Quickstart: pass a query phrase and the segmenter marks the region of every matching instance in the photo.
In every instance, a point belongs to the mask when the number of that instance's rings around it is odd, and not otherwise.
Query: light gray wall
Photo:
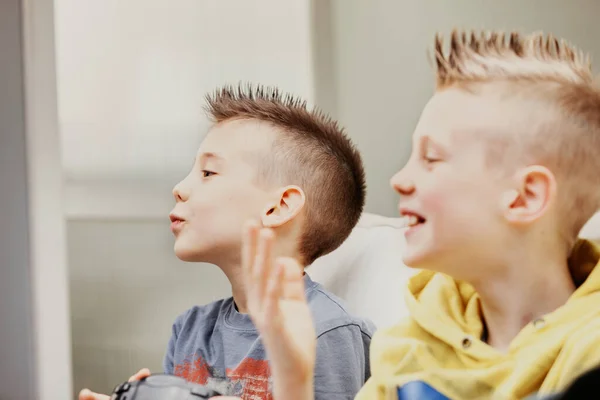
[[[335,114],[347,128],[362,152],[366,166],[368,186],[367,210],[390,216],[397,215],[397,197],[388,186],[389,179],[405,162],[410,151],[410,138],[422,108],[433,91],[433,71],[426,57],[437,31],[447,33],[454,27],[534,31],[543,30],[568,39],[593,54],[600,63],[600,22],[600,0],[528,0],[481,1],[465,0],[413,0],[407,1],[385,0],[331,0],[332,27],[321,28],[323,33],[332,30],[334,82],[330,86],[336,93]]]
[[[336,60],[334,50],[334,44],[333,5],[331,0],[311,0],[311,40],[313,55],[313,61],[314,79],[316,106],[335,118],[337,115],[337,101],[338,91],[336,87],[337,81],[335,76],[336,72]]]
[[[27,184],[23,73],[22,74],[23,53],[21,37],[21,0],[3,0],[0,4],[0,190],[0,399],[33,399],[35,395],[35,383],[34,368],[32,290],[29,251]]]

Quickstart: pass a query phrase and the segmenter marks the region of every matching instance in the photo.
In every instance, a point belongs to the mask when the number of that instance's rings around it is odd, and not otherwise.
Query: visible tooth
[[[410,226],[409,216],[404,216],[401,218],[402,224],[402,228],[406,228]]]
[[[414,226],[419,224],[419,217],[418,217],[414,215],[405,215],[402,219],[402,226],[405,228]]]

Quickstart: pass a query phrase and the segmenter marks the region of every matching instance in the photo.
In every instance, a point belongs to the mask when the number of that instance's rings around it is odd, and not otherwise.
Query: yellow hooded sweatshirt
[[[535,393],[548,394],[564,389],[577,376],[600,363],[600,265],[600,247],[582,239],[576,245],[569,262],[573,278],[578,288],[563,306],[525,326],[513,340],[505,354],[480,341],[484,327],[482,322],[479,297],[472,287],[442,274],[425,271],[414,276],[410,281],[406,299],[411,316],[399,325],[376,332],[371,344],[371,378],[355,398],[362,400],[389,399],[414,400],[521,399]]]

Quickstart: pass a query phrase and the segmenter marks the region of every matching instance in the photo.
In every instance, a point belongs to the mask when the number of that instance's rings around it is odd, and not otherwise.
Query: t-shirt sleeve
[[[330,400],[353,399],[370,375],[369,360],[369,354],[370,334],[363,332],[358,325],[345,325],[328,331],[320,335],[317,340],[317,350],[314,381],[315,387],[315,400]]]

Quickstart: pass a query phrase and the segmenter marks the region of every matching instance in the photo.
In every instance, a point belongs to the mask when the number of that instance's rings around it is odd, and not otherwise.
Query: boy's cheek
[[[419,198],[419,203],[422,208],[421,212],[423,213],[425,218],[429,221],[430,218],[433,218],[439,215],[444,215],[445,211],[449,206],[453,201],[453,195],[451,191],[438,186],[429,188],[429,190],[423,190]]]

